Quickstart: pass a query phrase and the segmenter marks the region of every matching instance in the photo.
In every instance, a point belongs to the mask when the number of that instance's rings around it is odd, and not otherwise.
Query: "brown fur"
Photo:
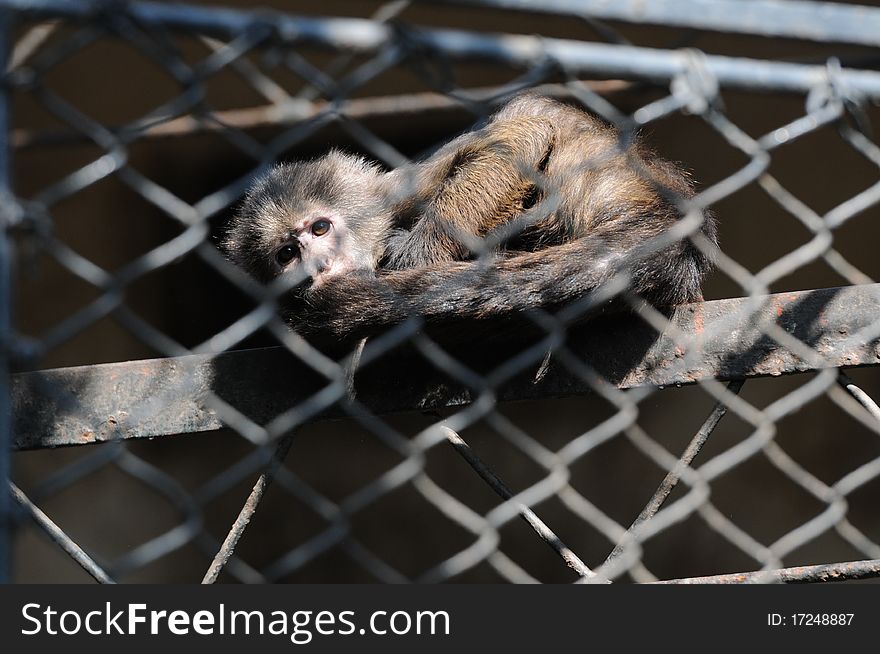
[[[689,176],[635,142],[623,149],[618,132],[584,112],[545,97],[526,94],[509,101],[482,129],[457,137],[426,160],[384,174],[362,163],[350,181],[352,167],[319,159],[286,183],[320,187],[311,177],[317,170],[335,180],[343,198],[330,194],[360,231],[364,246],[381,245],[384,250],[376,265],[287,296],[282,311],[293,327],[306,332],[325,332],[340,338],[365,336],[417,314],[430,323],[495,318],[539,307],[555,308],[590,293],[623,268],[631,272],[631,289],[657,305],[670,306],[700,297],[700,279],[710,265],[706,256],[686,239],[674,241],[657,251],[647,246],[681,218],[680,206],[694,194]],[[283,190],[275,197],[252,193],[234,224],[229,242],[232,258],[254,271],[255,262],[269,255],[246,233],[265,229],[261,202],[274,206],[291,198]],[[716,239],[713,220],[706,214],[701,231],[711,240]]]

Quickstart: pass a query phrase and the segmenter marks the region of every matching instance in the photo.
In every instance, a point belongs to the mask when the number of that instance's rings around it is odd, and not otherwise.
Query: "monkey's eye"
[[[329,231],[331,227],[331,223],[327,220],[323,219],[319,219],[312,224],[311,229],[311,233],[315,236],[322,236]]]
[[[286,244],[279,249],[275,256],[276,261],[281,267],[285,266],[299,254],[298,250],[294,245]]]

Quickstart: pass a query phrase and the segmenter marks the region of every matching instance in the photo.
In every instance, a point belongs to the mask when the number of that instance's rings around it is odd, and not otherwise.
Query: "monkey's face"
[[[352,231],[345,217],[334,211],[324,208],[312,208],[303,216],[291,217],[291,227],[283,235],[283,239],[273,247],[271,257],[274,276],[285,274],[298,274],[311,279],[313,287],[321,285],[330,278],[360,270],[367,271],[372,270],[373,261],[361,256],[361,251],[354,242]]]
[[[354,272],[373,272],[384,248],[384,236],[389,229],[390,213],[386,208],[381,170],[362,159],[334,151],[318,160],[279,165],[254,183],[234,220],[224,244],[230,258],[263,282],[268,282],[282,275],[290,275],[295,284],[310,278],[312,287],[320,286],[330,279]]]

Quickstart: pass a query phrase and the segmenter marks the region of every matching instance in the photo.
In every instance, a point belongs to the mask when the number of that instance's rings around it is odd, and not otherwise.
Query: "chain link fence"
[[[125,1],[2,0],[3,97],[0,106],[0,184],[4,227],[0,277],[3,389],[0,395],[0,473],[12,492],[0,494],[0,565],[11,580],[198,581],[820,582],[880,576],[880,410],[870,396],[880,389],[880,286],[875,284],[880,152],[873,134],[880,97],[880,8],[825,3],[706,0],[642,2],[393,1],[359,8],[361,18],[320,15],[352,9],[331,2],[302,17],[276,10]],[[682,161],[700,185],[682,220],[649,247],[687,238],[717,261],[700,301],[666,315],[629,293],[627,270],[571,307],[531,315],[537,335],[525,344],[450,348],[427,335],[418,315],[367,341],[357,363],[348,351],[330,356],[277,317],[277,300],[230,264],[218,244],[251,181],[277,161],[311,158],[336,145],[396,169],[484,119],[507,99],[527,88],[561,99],[616,125],[625,141],[637,132],[664,157]],[[623,298],[630,311],[574,324],[588,310],[611,297]],[[721,251],[698,233],[706,210],[718,217]]]

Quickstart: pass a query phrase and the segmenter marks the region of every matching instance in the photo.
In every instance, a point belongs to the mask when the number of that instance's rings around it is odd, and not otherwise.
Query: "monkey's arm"
[[[700,279],[710,265],[706,257],[687,240],[677,242],[652,252],[650,239],[663,233],[662,225],[634,225],[631,221],[621,220],[601,225],[595,232],[574,242],[489,261],[452,262],[439,266],[387,272],[378,277],[351,277],[332,282],[310,293],[306,310],[292,309],[288,315],[293,327],[305,332],[326,332],[343,339],[370,336],[411,316],[422,316],[428,324],[498,318],[540,307],[552,310],[586,296],[619,271],[628,270],[630,274],[629,288],[658,306],[671,306],[694,300],[700,296]]]
[[[522,213],[540,180],[541,172],[554,144],[554,127],[547,119],[535,116],[525,116],[503,121],[494,121],[481,130],[458,138],[445,146],[428,160],[418,164],[416,176],[405,170],[397,172],[401,184],[416,184],[415,197],[423,197],[423,203],[414,226],[408,231],[399,231],[389,240],[383,265],[387,269],[413,268],[469,258],[478,238]]]

